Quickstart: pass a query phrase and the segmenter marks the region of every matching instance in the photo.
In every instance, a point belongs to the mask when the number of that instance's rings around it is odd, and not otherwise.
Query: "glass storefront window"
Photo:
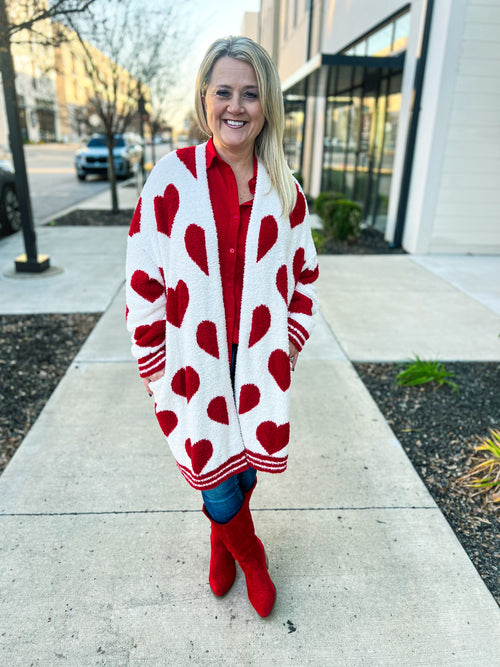
[[[336,191],[357,202],[362,207],[364,224],[383,232],[385,228],[399,112],[401,101],[400,89],[402,73],[374,68],[365,69],[362,86],[353,88],[347,94],[339,95],[331,94],[327,99],[323,162],[322,191]],[[344,72],[342,77],[338,76],[330,82],[334,89],[341,77],[344,81],[350,77]]]
[[[394,52],[399,52],[407,48],[408,37],[410,28],[410,16],[409,11],[395,20],[393,41],[392,50]]]
[[[368,37],[367,42],[367,56],[377,56],[382,57],[390,54],[392,49],[394,24],[390,23]]]
[[[289,166],[293,172],[299,172],[301,167],[304,119],[305,115],[304,111],[305,103],[305,99],[289,99],[285,98],[285,127],[283,145],[285,156]]]

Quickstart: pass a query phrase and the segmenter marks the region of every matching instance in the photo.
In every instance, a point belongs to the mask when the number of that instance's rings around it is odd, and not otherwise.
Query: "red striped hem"
[[[258,470],[269,472],[283,472],[287,466],[287,456],[279,458],[272,457],[267,455],[264,455],[246,450],[246,458],[252,466]]]
[[[289,340],[294,346],[297,350],[299,352],[301,352],[303,347],[303,343],[301,342],[296,338],[295,338],[293,334],[289,331],[288,336]]]
[[[138,360],[139,374],[142,377],[148,377],[161,370],[165,367],[165,360],[166,356],[163,350],[160,350],[153,359],[149,359],[145,364],[146,357]]]
[[[291,317],[288,317],[288,324],[292,326],[303,335],[306,341],[309,336],[309,332],[296,320]]]
[[[193,471],[177,462],[177,466],[189,485],[198,490],[210,489],[217,486],[230,477],[247,469],[249,465],[258,470],[271,473],[276,473],[283,472],[287,466],[287,457],[277,459],[269,456],[254,453],[247,450],[230,459],[215,470],[205,474],[196,475]]]

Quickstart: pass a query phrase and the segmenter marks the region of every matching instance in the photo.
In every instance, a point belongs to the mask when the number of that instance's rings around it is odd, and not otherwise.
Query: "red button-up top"
[[[252,199],[240,205],[238,195],[237,182],[231,167],[218,156],[211,137],[207,146],[207,173],[210,196],[217,230],[224,305],[226,317],[228,348],[230,358],[233,343],[238,343],[238,339],[245,253],[245,245],[252,204]],[[250,191],[254,195],[255,187],[257,162],[254,158],[254,174],[248,183]]]
[[[252,207],[253,199],[240,205],[236,179],[230,165],[218,156],[211,137],[208,142],[206,151],[208,186],[217,230],[224,307],[225,309],[229,358],[231,360],[232,343],[238,343],[241,302],[242,296],[246,238]],[[305,338],[300,326],[293,318],[293,312],[312,314],[312,300],[295,289],[289,308],[289,338],[300,352],[302,348]],[[301,273],[299,280],[304,283],[310,283],[317,279],[318,272],[317,268],[314,272],[305,270]],[[254,174],[248,183],[250,192],[254,195],[257,171],[257,161],[254,157]]]

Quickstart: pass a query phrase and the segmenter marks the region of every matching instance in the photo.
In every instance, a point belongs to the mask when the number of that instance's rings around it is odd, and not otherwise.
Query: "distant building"
[[[254,41],[258,41],[259,14],[258,12],[245,12],[242,24],[241,33],[242,35],[254,40]]]
[[[67,33],[68,39],[58,47],[40,44],[28,31],[18,32],[11,46],[16,76],[16,87],[21,128],[23,139],[30,142],[79,141],[91,132],[101,129],[96,115],[92,113],[91,102],[95,92],[91,79],[85,69],[82,47],[75,34],[49,20],[37,22],[38,39],[46,37],[47,43],[51,41],[55,30]],[[88,43],[87,48],[98,67],[102,80],[113,86],[113,72],[118,74],[117,109],[130,108],[131,91],[138,91],[138,83],[125,69],[117,67],[110,59]],[[0,146],[8,147],[9,135],[2,89],[0,95]],[[21,23],[23,6],[13,4],[10,17]],[[150,98],[150,89],[144,83],[141,90],[147,102]],[[134,130],[139,131],[138,118]]]
[[[277,62],[283,88],[287,121],[285,147],[291,168],[301,172],[307,192],[314,196],[325,190],[338,190],[362,205],[364,223],[382,231],[389,242],[399,243],[410,253],[500,253],[500,80],[497,72],[500,58],[500,4],[495,0],[378,0],[262,0],[258,26],[258,39]]]

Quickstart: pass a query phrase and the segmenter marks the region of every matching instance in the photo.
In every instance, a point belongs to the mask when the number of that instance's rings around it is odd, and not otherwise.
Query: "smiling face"
[[[265,120],[259,96],[257,80],[253,67],[246,62],[225,56],[218,59],[214,65],[203,101],[208,125],[212,133],[215,147],[220,156],[244,157],[253,155],[255,140],[263,128]]]

